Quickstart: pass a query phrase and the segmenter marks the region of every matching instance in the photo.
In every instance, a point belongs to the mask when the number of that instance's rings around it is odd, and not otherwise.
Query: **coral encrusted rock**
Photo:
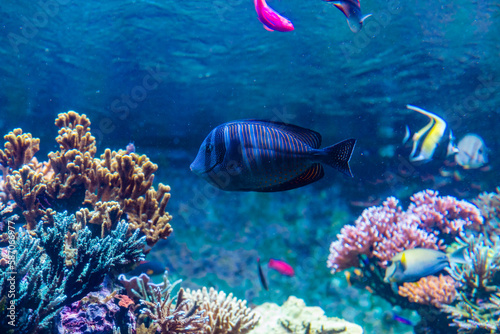
[[[319,307],[307,307],[304,301],[291,295],[286,302],[281,307],[273,303],[265,303],[255,308],[253,311],[262,315],[261,319],[258,324],[249,334],[260,334],[264,333],[283,334],[288,334],[293,333],[302,334],[307,333],[312,334],[331,333],[354,334],[363,334],[362,328],[357,325],[338,318],[330,318],[324,315],[324,311]]]

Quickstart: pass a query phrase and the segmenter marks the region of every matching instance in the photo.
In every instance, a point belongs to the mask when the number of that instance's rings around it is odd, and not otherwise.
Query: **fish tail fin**
[[[405,131],[405,135],[402,142],[404,144],[406,144],[410,138],[411,134],[411,133],[410,129],[408,125],[406,125]]]
[[[448,253],[449,262],[452,263],[457,263],[462,264],[466,263],[465,257],[465,253],[469,247],[470,246],[466,246],[459,248],[453,252],[449,254]]]
[[[348,176],[353,177],[351,170],[350,171],[349,161],[356,143],[356,139],[348,139],[343,141],[329,147],[324,148],[323,152],[327,154],[323,161],[323,162],[338,170]]]

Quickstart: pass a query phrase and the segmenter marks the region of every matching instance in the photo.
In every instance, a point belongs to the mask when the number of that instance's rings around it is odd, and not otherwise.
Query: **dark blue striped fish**
[[[301,187],[321,179],[324,174],[322,164],[326,164],[351,177],[349,162],[356,140],[350,139],[320,150],[321,140],[321,135],[314,131],[297,126],[283,123],[258,120],[244,120],[225,123],[215,128],[204,140],[194,161],[190,167],[192,171],[220,189],[230,191],[251,191],[268,192],[283,191]]]

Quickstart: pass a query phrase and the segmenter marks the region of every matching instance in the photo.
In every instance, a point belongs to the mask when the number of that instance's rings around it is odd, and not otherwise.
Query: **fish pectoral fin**
[[[268,187],[259,189],[254,191],[265,192],[271,192],[284,191],[293,189],[298,188],[310,184],[319,180],[324,176],[324,171],[322,165],[318,163],[316,163],[309,168],[301,174],[294,178],[286,182]]]
[[[269,31],[273,32],[274,30],[270,28],[264,24],[263,23],[264,30],[265,28],[268,32]]]

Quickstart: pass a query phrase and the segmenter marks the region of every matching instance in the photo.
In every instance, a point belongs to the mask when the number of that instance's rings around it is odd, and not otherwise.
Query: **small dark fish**
[[[161,262],[157,261],[141,261],[134,269],[126,273],[129,276],[137,276],[143,273],[145,273],[149,276],[160,274],[163,274],[165,271],[165,267]]]
[[[394,320],[400,323],[411,326],[415,326],[414,325],[410,320],[400,316],[396,314],[393,315],[393,320]]]
[[[257,120],[232,121],[221,125],[210,132],[202,144],[194,161],[190,167],[192,171],[220,189],[228,191],[247,191],[270,192],[283,191],[298,188],[317,181],[323,177],[324,173],[322,164],[327,164],[352,178],[349,163],[356,141],[355,139],[348,139],[332,146],[320,149],[321,141],[321,135],[314,131],[297,126],[283,123]]]
[[[323,0],[327,2],[332,2],[334,6],[340,10],[347,18],[348,25],[352,32],[359,32],[363,25],[365,19],[373,14],[370,14],[363,16],[361,11],[360,4],[359,0]]]
[[[458,150],[454,143],[453,133],[447,124],[441,117],[422,109],[411,105],[407,105],[408,109],[416,111],[426,116],[430,119],[429,123],[413,135],[411,139],[412,143],[412,150],[410,154],[409,161],[415,163],[426,163],[430,161],[434,158],[443,158],[458,152]],[[410,132],[408,126],[403,142],[406,143],[410,138]]]
[[[191,317],[196,311],[199,305],[198,306],[197,302],[196,300],[193,306],[184,317],[187,318]]]
[[[260,262],[260,258],[258,258],[257,261],[258,265],[258,269],[260,281],[263,288],[267,291],[269,290],[268,284],[263,272]]]

